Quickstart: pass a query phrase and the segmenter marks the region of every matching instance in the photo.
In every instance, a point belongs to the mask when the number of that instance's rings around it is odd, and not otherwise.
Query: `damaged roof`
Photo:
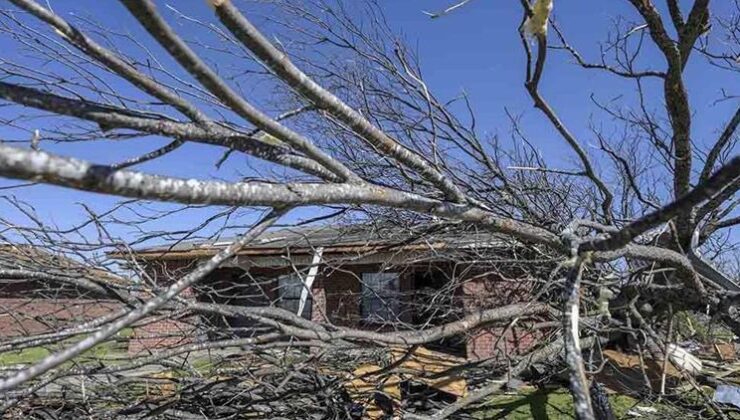
[[[499,236],[487,232],[453,231],[432,227],[412,230],[370,225],[350,225],[346,226],[314,226],[294,227],[270,230],[262,234],[257,240],[243,248],[238,255],[273,255],[289,250],[293,253],[312,253],[317,248],[323,248],[325,253],[376,251],[386,248],[390,250],[451,249],[474,248],[494,248],[512,244]],[[213,255],[233,242],[234,238],[221,238],[215,239],[183,241],[175,243],[136,249],[132,253],[139,258],[150,259],[198,258]],[[122,258],[124,254],[114,254],[112,258]]]

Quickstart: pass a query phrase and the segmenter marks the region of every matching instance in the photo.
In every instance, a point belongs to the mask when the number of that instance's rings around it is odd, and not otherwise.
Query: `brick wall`
[[[328,321],[327,312],[327,299],[326,292],[321,279],[316,279],[312,289],[312,295],[313,299],[312,304],[311,320],[314,322],[321,323]]]
[[[313,313],[317,313],[315,320],[322,322],[327,319],[336,325],[349,326],[362,326],[363,320],[361,312],[362,273],[372,273],[381,271],[381,264],[353,265],[350,270],[326,268],[320,272],[312,287],[312,293],[314,300]],[[410,322],[413,314],[408,311],[408,305],[402,304],[413,287],[413,277],[407,272],[399,272],[399,288],[401,303],[398,317],[405,322]]]
[[[467,357],[471,360],[479,360],[491,358],[506,357],[523,353],[532,348],[536,343],[538,336],[534,333],[518,327],[507,329],[503,327],[485,328],[470,333],[467,339]]]
[[[199,317],[195,316],[181,320],[158,317],[151,317],[143,319],[134,325],[133,330],[133,334],[128,343],[128,353],[132,355],[155,352],[164,349],[194,342]],[[194,292],[191,288],[187,288],[179,296],[186,299],[194,299]]]
[[[478,311],[528,301],[531,297],[530,285],[525,283],[516,283],[503,280],[496,276],[488,275],[479,277],[475,277],[463,282],[459,297],[462,301],[466,315]],[[482,328],[469,334],[467,341],[467,357],[471,360],[478,360],[497,357],[504,357],[525,352],[535,345],[538,338],[537,334],[527,330],[526,326],[517,325],[511,328],[499,327]]]
[[[329,321],[336,325],[377,329],[378,325],[365,325],[361,315],[361,283],[362,273],[380,271],[381,264],[368,264],[336,269],[322,266],[312,287],[313,304],[311,318],[317,322]],[[202,301],[243,305],[275,305],[277,281],[264,280],[292,272],[292,268],[252,268],[248,275],[238,268],[223,268],[217,270],[190,292],[190,297]],[[460,316],[476,311],[529,300],[531,293],[529,284],[506,282],[494,276],[471,277],[475,273],[467,273],[469,280],[462,281],[454,299],[459,300]],[[129,350],[134,353],[183,344],[195,340],[197,322],[205,321],[208,325],[217,327],[225,321],[221,317],[183,320],[149,319],[136,328]],[[539,337],[526,330],[526,324],[508,329],[498,326],[481,329],[468,334],[465,345],[468,358],[476,360],[518,353],[529,350]],[[411,299],[416,282],[413,268],[408,268],[401,273],[399,284],[402,297],[401,319],[411,323],[413,316],[412,305],[406,305],[403,299]],[[248,329],[250,321],[242,319],[226,320],[230,327]],[[438,268],[444,271],[452,267]]]
[[[26,335],[31,335],[51,332],[107,315],[122,308],[122,303],[106,300],[74,299],[51,299],[35,298],[31,299],[17,298],[0,298],[0,337],[12,337]]]
[[[148,318],[135,326],[133,337],[129,340],[128,353],[134,355],[159,351],[168,348],[190,343],[194,341],[194,333],[197,328],[197,318],[193,318],[185,320],[179,320],[155,318]]]
[[[314,296],[320,289],[325,298],[325,305],[324,312],[329,321],[337,325],[348,326],[355,325],[360,319],[360,301],[361,285],[356,273],[337,269],[321,271],[313,286],[313,290]],[[317,310],[321,310],[313,306]]]

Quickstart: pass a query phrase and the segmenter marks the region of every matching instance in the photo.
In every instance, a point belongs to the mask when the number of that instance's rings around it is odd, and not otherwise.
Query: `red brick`
[[[72,299],[48,299],[36,298],[32,299],[16,298],[0,298],[0,336],[9,337],[47,333],[55,331],[104,316],[123,308],[122,303],[108,300]]]

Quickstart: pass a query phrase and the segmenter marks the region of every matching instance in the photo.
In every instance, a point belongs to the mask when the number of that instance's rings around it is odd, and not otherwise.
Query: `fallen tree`
[[[572,169],[557,169],[541,155],[517,117],[510,118],[515,140],[511,145],[481,135],[467,95],[451,103],[437,97],[423,77],[418,57],[391,31],[378,5],[367,4],[359,17],[342,2],[276,2],[264,6],[275,13],[265,25],[289,42],[273,42],[252,21],[252,13],[229,1],[210,1],[213,24],[170,10],[186,26],[220,42],[186,41],[152,0],[121,0],[141,35],[121,34],[85,20],[73,22],[34,0],[11,0],[16,7],[2,12],[2,36],[59,67],[39,70],[10,58],[1,71],[0,98],[56,122],[43,144],[35,120],[9,114],[4,124],[33,132],[29,148],[0,144],[0,177],[128,198],[102,213],[87,207],[87,222],[67,228],[55,228],[21,200],[7,196],[5,204],[26,222],[5,219],[2,240],[23,245],[0,266],[0,279],[34,281],[37,294],[51,296],[65,288],[119,305],[110,314],[0,343],[0,348],[15,351],[49,345],[52,351],[38,361],[3,375],[0,390],[6,393],[5,410],[32,410],[33,397],[51,385],[82,390],[70,413],[225,418],[249,411],[255,416],[320,418],[353,416],[358,409],[344,387],[360,364],[383,365],[383,352],[396,345],[412,349],[493,326],[506,331],[521,323],[539,336],[537,345],[522,353],[456,366],[472,387],[469,395],[424,415],[448,417],[500,391],[504,378],[526,375],[534,365],[562,353],[577,419],[595,418],[591,395],[594,357],[604,346],[620,346],[660,361],[669,360],[674,314],[704,312],[740,336],[740,286],[732,262],[738,244],[734,234],[740,167],[736,144],[740,107],[731,115],[715,141],[699,145],[692,123],[696,105],[689,102],[686,66],[695,61],[736,73],[738,19],[718,16],[713,28],[709,1],[695,0],[687,16],[670,0],[667,15],[649,1],[629,1],[633,26],[619,20],[603,48],[615,54],[590,63],[570,42],[552,15],[552,1],[520,2],[522,19],[518,29],[525,61],[523,88],[539,114],[576,158]],[[307,318],[277,306],[204,302],[185,295],[190,290],[209,287],[206,279],[278,226],[329,224],[348,226],[360,222],[374,230],[405,231],[405,243],[421,245],[413,261],[388,261],[388,267],[434,260],[480,272],[451,275],[447,284],[420,298],[418,314],[446,313],[411,324],[397,315],[376,332]],[[624,106],[590,98],[618,135],[592,123],[588,140],[579,137],[542,92],[553,49],[562,52],[585,71],[598,71],[628,82],[633,101]],[[251,324],[249,337],[227,323],[200,322],[187,332],[219,339],[182,343],[152,354],[86,363],[79,361],[126,330],[156,319],[175,319],[187,325],[194,315],[245,320]],[[187,143],[224,150],[216,168],[238,154],[257,167],[242,179],[187,179],[153,173],[151,163],[164,161]],[[239,229],[239,236],[185,270],[154,274],[135,247],[157,240],[178,243],[202,235],[213,242]],[[128,140],[151,136],[166,138],[168,143],[139,156],[105,164],[67,156],[46,147],[46,141]],[[485,275],[529,286],[529,300],[461,314],[453,295],[472,277]],[[143,382],[139,376],[124,374],[157,364],[177,373],[176,389],[158,390],[154,401],[142,389],[119,387],[120,381]],[[439,249],[438,241],[483,232],[506,244],[506,251],[479,245],[454,253]],[[233,348],[249,355],[238,363],[220,360],[213,369],[194,366],[186,355]],[[206,209],[199,225],[151,233],[148,223]],[[209,50],[240,64],[241,75],[214,64]],[[263,98],[245,94],[241,85],[264,82]],[[110,229],[123,225],[137,233],[121,241]],[[432,17],[477,6],[465,0]],[[725,50],[714,50],[707,39],[725,35]],[[237,301],[229,287],[209,292]],[[293,214],[308,207],[311,217],[296,222]],[[359,259],[379,252],[367,246],[356,253]],[[7,186],[21,199],[26,184]],[[149,201],[180,204],[151,210]],[[30,249],[59,257],[41,260]],[[128,90],[112,89],[110,82],[125,83]],[[321,262],[340,272],[346,264]],[[142,36],[159,47],[140,44]]]

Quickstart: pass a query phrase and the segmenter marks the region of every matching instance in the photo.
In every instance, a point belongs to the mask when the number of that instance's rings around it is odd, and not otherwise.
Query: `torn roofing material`
[[[386,248],[394,250],[409,250],[449,248],[454,249],[479,248],[498,248],[511,245],[511,241],[486,232],[452,230],[429,228],[410,230],[406,229],[357,224],[345,226],[313,226],[284,228],[269,231],[260,236],[257,240],[241,250],[239,255],[273,255],[289,249],[291,253],[302,254],[312,254],[316,248],[323,248],[325,253],[360,252]],[[232,243],[233,238],[221,238],[185,241],[133,250],[132,255],[142,259],[152,259],[197,258],[210,256]],[[127,255],[118,253],[109,255],[113,258],[123,258]]]

